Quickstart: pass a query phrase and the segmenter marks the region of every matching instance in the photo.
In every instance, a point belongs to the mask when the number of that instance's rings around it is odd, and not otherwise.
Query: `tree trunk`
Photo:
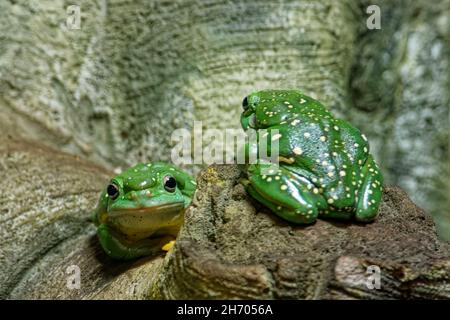
[[[180,296],[183,283],[175,284],[171,271],[174,257],[192,258],[192,248],[198,246],[214,265],[200,272],[212,272],[230,262],[239,285],[249,280],[248,293],[231,286],[222,295],[286,297],[344,296],[345,273],[374,262],[382,269],[382,289],[369,292],[380,295],[391,286],[397,285],[397,265],[405,266],[405,276],[396,291],[412,297],[422,292],[430,297],[447,296],[448,288],[435,295],[422,288],[438,286],[447,271],[420,277],[434,269],[428,257],[446,252],[418,246],[416,263],[396,261],[391,268],[382,264],[387,261],[375,254],[355,256],[349,244],[336,249],[335,263],[319,260],[326,256],[311,250],[295,258],[288,255],[297,252],[295,239],[279,252],[273,251],[275,264],[270,267],[265,260],[252,261],[250,252],[242,250],[242,260],[204,250],[208,242],[195,243],[186,232],[202,226],[187,224],[179,243],[168,257],[147,258],[134,263],[119,263],[108,260],[99,247],[88,218],[96,203],[99,192],[113,172],[140,161],[171,161],[172,133],[181,127],[192,130],[195,120],[201,121],[204,128],[238,128],[242,97],[253,91],[266,88],[296,88],[322,101],[337,115],[351,121],[369,137],[372,150],[389,184],[399,185],[422,207],[433,214],[441,236],[450,239],[449,105],[450,101],[450,1],[379,0],[382,30],[370,30],[366,27],[368,0],[316,1],[198,1],[178,0],[166,2],[139,0],[77,0],[81,13],[81,29],[69,29],[66,21],[73,13],[67,11],[67,1],[18,1],[0,1],[0,170],[2,181],[0,185],[0,263],[0,296],[20,298],[91,298],[95,297],[138,298]],[[312,227],[291,231],[295,234],[325,229],[350,243],[367,229],[357,225],[335,229],[333,224],[321,221]],[[307,282],[312,273],[298,275],[304,264],[301,259],[311,260],[311,271],[316,264],[326,278],[311,280],[321,284],[314,288],[290,287],[296,280],[282,280],[291,277]],[[408,203],[406,195],[397,189],[387,189],[384,206]],[[68,290],[67,283],[71,264],[81,268],[81,289]],[[278,233],[291,227],[273,227],[274,219],[269,214],[267,236],[274,231],[273,241],[287,241]],[[435,242],[429,219],[424,218],[424,224],[418,223],[416,233],[424,232],[430,244]],[[392,243],[414,243],[420,240],[402,228]],[[229,245],[248,247],[248,240],[232,236]],[[299,259],[292,270],[284,266],[280,259]],[[374,249],[391,240],[374,236]],[[331,266],[341,266],[344,277],[334,276]],[[185,169],[197,173],[202,166],[183,165]],[[241,263],[249,265],[249,275],[242,276]],[[381,221],[367,227],[368,232],[384,221],[382,216]],[[215,238],[214,228],[205,234]],[[368,293],[361,288],[350,292]],[[402,217],[413,211],[400,212]],[[224,273],[226,283],[231,275]]]

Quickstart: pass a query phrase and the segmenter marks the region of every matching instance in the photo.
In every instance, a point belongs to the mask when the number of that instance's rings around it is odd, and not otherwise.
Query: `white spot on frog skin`
[[[354,143],[355,148],[356,147],[359,147],[359,144],[358,143]]]
[[[363,134],[360,136],[364,139],[363,140],[367,141],[367,137]]]
[[[309,132],[305,132],[304,135],[305,138],[309,138],[310,137],[310,133]]]
[[[303,151],[300,147],[295,147],[293,150],[293,151],[296,155],[300,155],[304,152]]]
[[[333,152],[332,154],[334,157],[338,156],[337,152]]]
[[[267,179],[267,182],[271,182],[272,180],[271,176],[270,178],[269,176]]]
[[[326,137],[325,136],[321,136],[320,139],[323,143],[324,142],[326,141]]]
[[[296,125],[301,122],[299,121],[301,120],[296,119],[292,121],[291,124],[295,126]]]
[[[280,190],[286,190],[287,188],[287,186],[283,184],[283,186],[282,184],[280,188],[282,189]]]
[[[303,104],[307,101],[305,99],[301,98],[300,100],[300,104]]]
[[[368,151],[367,146],[366,148],[365,146],[363,150],[366,154]]]
[[[341,171],[340,170],[339,175],[342,177],[346,176],[346,172],[345,171]]]
[[[147,183],[147,181],[142,181],[140,184],[140,186],[145,186]]]
[[[318,188],[314,188],[313,191],[314,194],[318,194],[319,192]]]
[[[326,174],[330,177],[333,177],[334,175],[334,173],[332,172],[328,172],[328,174]]]
[[[330,198],[326,201],[330,204],[331,204],[335,201],[331,198]]]
[[[337,131],[339,131],[339,127],[335,125],[333,128]]]
[[[280,176],[275,176],[275,180],[280,180]]]
[[[323,166],[327,166],[328,164],[328,162],[327,161],[323,161],[322,164]]]

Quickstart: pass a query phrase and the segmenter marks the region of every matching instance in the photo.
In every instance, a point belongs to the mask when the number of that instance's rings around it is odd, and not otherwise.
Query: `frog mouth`
[[[114,230],[120,234],[122,234],[134,240],[139,240],[153,236],[161,230],[165,230],[168,232],[171,230],[178,230],[184,216],[184,201],[171,203],[154,205],[146,207],[136,208],[120,208],[112,209],[108,215],[108,221]]]
[[[157,214],[172,213],[181,211],[184,207],[184,202],[175,202],[167,204],[153,205],[153,206],[137,208],[117,208],[110,210],[109,215],[112,218],[117,218],[125,216],[141,216]]]

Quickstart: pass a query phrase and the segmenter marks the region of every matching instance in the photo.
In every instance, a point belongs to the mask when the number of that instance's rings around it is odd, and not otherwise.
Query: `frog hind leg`
[[[356,212],[355,217],[357,221],[368,222],[374,220],[377,215],[382,195],[382,188],[383,178],[377,165],[371,155],[369,155],[363,167],[361,172],[365,177],[359,189],[358,195]]]
[[[246,187],[247,191],[253,198],[267,207],[278,216],[285,220],[298,224],[310,224],[316,220],[320,210],[326,208],[326,202],[320,194],[314,192],[314,185],[305,178],[301,176],[294,174],[282,166],[277,167],[274,171],[273,165],[259,164],[254,164],[249,167],[248,172],[249,181]]]
[[[174,239],[171,237],[163,237],[152,239],[145,239],[132,244],[128,244],[125,242],[120,240],[118,236],[105,224],[100,224],[97,229],[97,235],[101,245],[107,255],[114,259],[121,260],[128,260],[150,255],[154,255],[161,252],[162,247]]]

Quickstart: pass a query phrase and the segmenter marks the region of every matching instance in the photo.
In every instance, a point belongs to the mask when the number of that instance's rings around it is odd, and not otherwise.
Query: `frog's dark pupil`
[[[114,200],[115,199],[118,197],[119,193],[118,187],[117,186],[113,184],[109,184],[107,188],[107,193],[110,198]]]
[[[243,100],[242,105],[244,109],[244,110],[248,108],[248,100],[246,96]]]
[[[176,186],[176,180],[172,177],[166,177],[165,180],[164,186],[167,191],[169,191],[173,192],[175,190]]]

